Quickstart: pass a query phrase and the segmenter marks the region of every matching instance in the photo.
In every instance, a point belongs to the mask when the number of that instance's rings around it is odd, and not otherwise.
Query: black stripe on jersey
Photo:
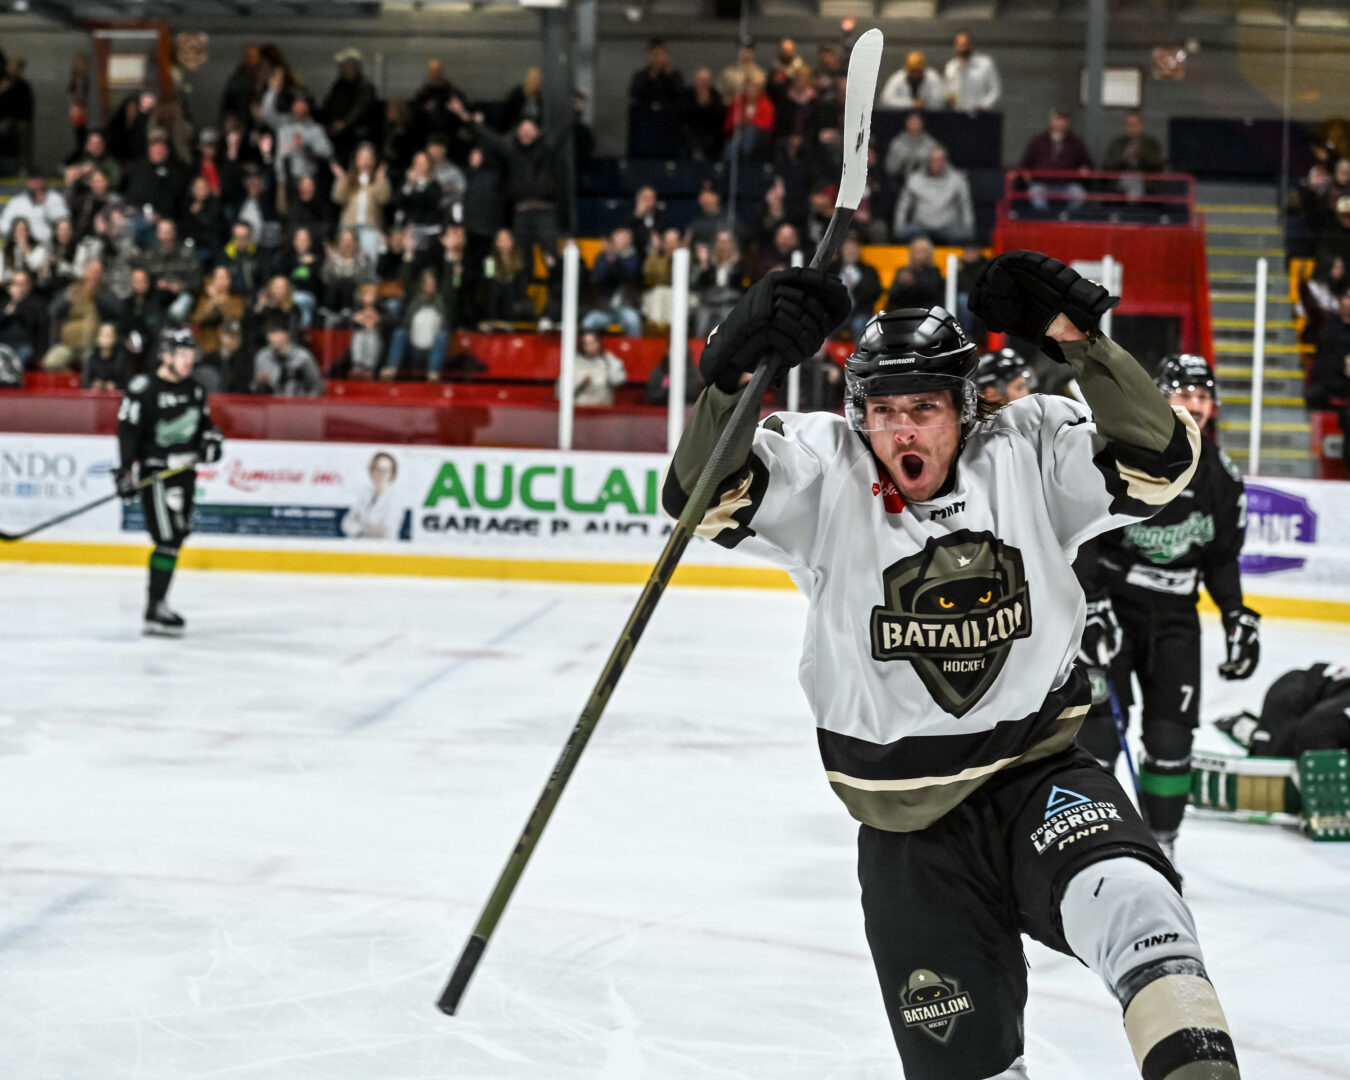
[[[884,745],[818,728],[818,744],[825,769],[859,779],[879,781],[953,776],[964,770],[1020,756],[1041,741],[1056,725],[1062,712],[1069,707],[1089,705],[1091,696],[1085,671],[1076,665],[1064,685],[1047,696],[1040,710],[1019,719],[1001,721],[986,731],[960,734],[907,736]]]
[[[1143,1061],[1141,1071],[1143,1080],[1173,1080],[1177,1078],[1202,1075],[1213,1080],[1238,1080],[1239,1076],[1234,1045],[1228,1033],[1218,1029],[1208,1028],[1186,1028],[1169,1035],[1150,1049]],[[1203,1072],[1183,1071],[1187,1065],[1198,1065],[1202,1063],[1209,1067]]]

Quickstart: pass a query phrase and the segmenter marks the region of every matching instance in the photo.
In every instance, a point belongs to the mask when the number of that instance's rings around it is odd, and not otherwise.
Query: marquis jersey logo
[[[923,550],[883,570],[883,603],[871,609],[870,632],[873,658],[879,661],[908,660],[938,705],[953,716],[961,717],[977,703],[999,675],[1015,640],[1029,636],[1032,625],[1031,605],[1021,553],[988,533],[962,530],[928,541]]]
[[[944,1046],[951,1038],[960,1017],[975,1011],[970,992],[961,991],[956,981],[926,969],[919,969],[911,973],[904,989],[900,992],[902,1021],[907,1028],[918,1028]]]

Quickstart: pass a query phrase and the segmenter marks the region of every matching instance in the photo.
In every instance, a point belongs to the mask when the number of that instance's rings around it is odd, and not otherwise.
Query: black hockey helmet
[[[1217,381],[1213,368],[1204,357],[1196,354],[1179,353],[1166,356],[1159,364],[1154,376],[1154,382],[1166,397],[1180,390],[1194,387],[1208,390],[1216,406],[1220,403]]]
[[[975,419],[976,395],[972,378],[979,355],[953,315],[940,306],[928,308],[907,308],[881,312],[870,318],[845,364],[846,414],[854,429],[864,431],[867,397],[895,394],[910,394],[943,389],[959,389],[963,424]]]
[[[980,357],[975,376],[976,388],[982,391],[992,387],[1002,394],[1011,382],[1019,377],[1025,378],[1029,388],[1034,390],[1037,380],[1035,371],[1030,362],[1014,349],[1004,348],[995,352],[987,352]]]
[[[175,351],[181,348],[189,348],[196,351],[197,347],[197,341],[191,329],[185,326],[176,326],[174,327],[167,327],[161,331],[158,351],[161,356]]]

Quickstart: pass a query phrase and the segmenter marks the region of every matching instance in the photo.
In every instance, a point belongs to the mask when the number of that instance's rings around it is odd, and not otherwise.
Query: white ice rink
[[[201,1078],[542,1080],[868,1080],[901,1075],[864,942],[854,872],[854,826],[825,783],[795,673],[803,603],[796,594],[678,589],[667,595],[519,888],[456,1018],[443,1017],[432,1005],[636,595],[636,589],[183,572],[172,598],[189,619],[190,636],[177,642],[141,638],[142,571],[0,567],[0,1076],[8,1080],[197,1080]],[[1188,820],[1179,851],[1189,895],[1248,1079],[1350,1078],[1350,845],[1319,845],[1280,828]],[[1032,945],[1027,1050],[1034,1080],[1123,1080],[1136,1076],[1115,1003],[1077,962]],[[1207,681],[1204,717],[1253,703],[1282,669],[1350,654],[1347,630],[1267,620],[1261,669],[1248,685]],[[1217,663],[1218,635],[1207,622],[1207,677]]]

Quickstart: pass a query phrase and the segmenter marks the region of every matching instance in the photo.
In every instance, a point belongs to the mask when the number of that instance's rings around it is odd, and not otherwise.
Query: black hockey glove
[[[1123,645],[1123,631],[1117,619],[1109,596],[1103,596],[1088,599],[1086,607],[1086,619],[1078,653],[1079,658],[1086,666],[1107,669]]]
[[[743,373],[753,372],[762,357],[769,355],[782,363],[781,372],[813,356],[827,336],[842,322],[852,308],[846,288],[839,279],[810,268],[794,268],[771,273],[752,286],[709,337],[698,364],[703,383],[734,393]]]
[[[1246,606],[1223,613],[1222,618],[1226,641],[1226,660],[1218,666],[1221,678],[1228,680],[1240,680],[1248,678],[1253,672],[1258,664],[1260,652],[1259,633],[1260,615]]]
[[[1039,342],[1055,359],[1063,359],[1057,343],[1045,339],[1045,332],[1057,315],[1063,313],[1083,334],[1096,330],[1100,317],[1119,302],[1102,286],[1085,278],[1058,260],[1037,252],[1017,249],[998,256],[983,267],[972,285],[969,296],[969,307],[993,332],[1009,332],[1028,341]]]
[[[122,467],[115,470],[113,476],[118,495],[125,499],[135,497],[138,493],[138,482],[137,467],[133,465]]]
[[[223,447],[224,439],[223,434],[218,428],[211,428],[202,434],[200,449],[202,460],[208,464],[214,463],[220,460],[223,455]]]

